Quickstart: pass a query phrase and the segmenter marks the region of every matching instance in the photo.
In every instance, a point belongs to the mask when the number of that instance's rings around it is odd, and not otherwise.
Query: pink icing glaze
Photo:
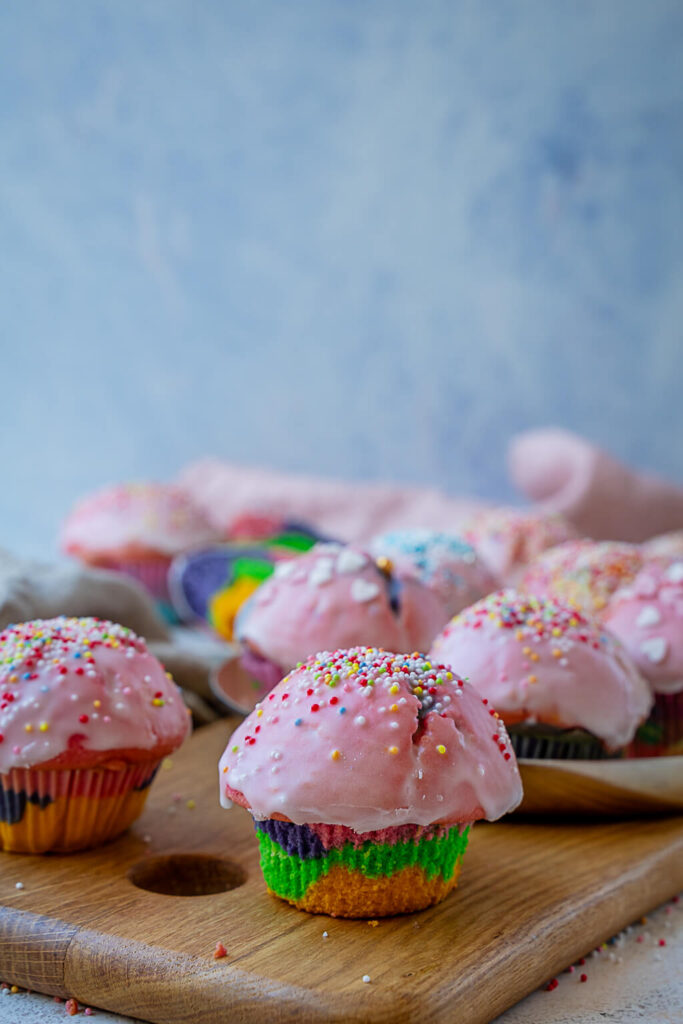
[[[179,690],[140,637],[127,628],[103,620],[55,618],[10,626],[0,636],[0,772],[46,765],[59,758],[58,767],[88,767],[107,759],[102,752],[126,760],[142,760],[145,752],[160,757],[179,746],[190,730],[189,715]]]
[[[239,641],[288,671],[315,651],[370,644],[392,650],[417,647],[415,633],[422,640],[431,627],[425,626],[423,614],[415,608],[416,601],[411,601],[401,616],[391,608],[388,582],[369,554],[354,545],[319,544],[295,560],[278,564],[273,576],[260,586],[238,616],[235,631]],[[406,619],[414,633],[408,634]]]
[[[669,694],[682,692],[683,688],[683,558],[653,560],[647,563],[629,586],[617,591],[610,603],[604,620],[605,626],[619,638],[644,676],[648,679],[655,692]]]
[[[81,500],[72,511],[63,525],[60,543],[64,551],[92,564],[101,564],[108,559],[139,558],[154,556],[170,557],[192,547],[216,542],[221,537],[204,514],[183,491],[173,486],[154,483],[133,483],[108,488]]]
[[[283,817],[299,824],[323,822],[366,832],[407,824],[424,825],[498,818],[519,804],[523,787],[503,723],[475,690],[444,668],[418,655],[395,655],[369,647],[312,656],[306,664],[285,677],[233,734],[219,763],[221,800],[237,799],[259,818]]]
[[[568,542],[551,549],[539,556],[526,570],[518,588],[534,595],[553,597],[587,614],[602,616],[613,593],[621,586],[630,582],[641,567],[643,560],[641,549],[634,545],[622,542],[579,540]]]
[[[430,656],[443,662],[470,680],[477,689],[491,699],[509,725],[519,721],[540,722],[562,728],[582,728],[600,738],[610,750],[619,748],[631,739],[639,723],[646,718],[653,699],[648,686],[619,643],[595,622],[559,602],[507,590],[489,596],[454,618],[433,645]]]
[[[392,562],[394,570],[401,579],[408,577],[416,579],[438,598],[440,606],[440,620],[428,641],[428,645],[451,617],[483,596],[497,588],[497,583],[473,547],[456,535],[428,529],[409,529],[386,533],[374,538],[369,549],[375,557],[386,557]]]
[[[526,565],[544,551],[577,536],[575,528],[559,514],[504,507],[480,510],[464,527],[462,533],[465,540],[472,545],[497,580],[504,584],[516,585]]]

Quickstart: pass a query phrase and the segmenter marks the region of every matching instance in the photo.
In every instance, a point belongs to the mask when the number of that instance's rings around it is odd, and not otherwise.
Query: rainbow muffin
[[[272,575],[277,566],[306,552],[323,538],[304,525],[283,523],[279,529],[259,539],[251,538],[183,553],[174,558],[168,576],[169,589],[173,605],[181,621],[191,623],[199,621],[207,623],[221,636],[231,642],[234,638],[234,626],[238,610],[260,585]],[[259,524],[254,524],[255,531]]]
[[[429,656],[446,664],[465,677],[496,706],[509,731],[511,741],[519,757],[574,758],[600,758],[617,753],[631,741],[639,724],[646,718],[652,702],[649,687],[619,642],[596,622],[556,600],[534,597],[508,589],[488,596],[453,619],[433,645]]]
[[[140,581],[173,619],[167,582],[168,570],[175,555],[195,547],[205,546],[220,539],[220,535],[201,511],[184,492],[174,486],[157,483],[130,483],[108,487],[82,499],[69,514],[62,528],[61,545],[64,552],[91,566],[119,571]]]
[[[654,693],[654,704],[650,717],[639,729],[630,750],[633,756],[649,756],[683,754],[683,558],[653,560],[646,564],[629,586],[617,591],[610,602],[604,620],[605,626],[621,641],[642,674],[649,682]]]
[[[138,817],[161,759],[179,746],[190,730],[190,721],[180,693],[157,659],[148,652],[145,642],[128,629],[103,620],[58,618],[13,625],[0,634],[0,845],[7,851],[37,853],[75,850],[99,844],[120,834]]]
[[[455,885],[473,821],[482,818],[496,819],[519,805],[523,788],[503,724],[476,691],[444,667],[415,654],[397,655],[369,647],[315,655],[283,679],[233,734],[219,763],[220,801],[245,806],[254,816],[265,881],[271,893],[306,911],[346,917],[375,917],[418,910],[442,900]]]
[[[493,507],[479,512],[464,525],[462,532],[464,539],[473,546],[499,584],[516,585],[527,564],[544,551],[578,536],[575,528],[559,514],[521,508]]]
[[[435,594],[414,577],[399,578],[386,562],[376,561],[369,553],[354,545],[322,543],[295,559],[277,566],[274,573],[241,608],[235,624],[235,633],[243,649],[243,666],[256,679],[269,689],[301,661],[318,651],[369,645],[395,650],[425,649],[438,631],[442,616],[441,604]]]
[[[389,560],[396,575],[401,578],[407,575],[416,579],[436,595],[442,607],[442,620],[435,631],[434,636],[453,615],[497,588],[498,584],[473,547],[457,535],[439,531],[418,528],[392,531],[375,537],[368,546],[375,559],[383,558]]]
[[[591,616],[602,617],[611,597],[619,587],[626,585],[632,580],[643,564],[643,554],[638,546],[622,542],[579,540],[559,545],[545,552],[529,565],[520,582],[519,589],[533,595],[553,597],[564,604]]]

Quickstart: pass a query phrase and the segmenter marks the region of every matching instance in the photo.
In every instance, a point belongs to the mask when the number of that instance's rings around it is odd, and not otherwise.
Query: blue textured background
[[[626,458],[681,478],[683,319],[683,7],[678,0],[419,2],[163,0],[5,0],[0,10],[0,271],[2,275],[2,432],[1,541],[23,551],[50,551],[59,520],[76,496],[108,480],[171,475],[187,461],[208,451],[239,460],[346,476],[440,483],[450,490],[509,498],[504,471],[504,441],[518,428],[553,422],[582,431]]]

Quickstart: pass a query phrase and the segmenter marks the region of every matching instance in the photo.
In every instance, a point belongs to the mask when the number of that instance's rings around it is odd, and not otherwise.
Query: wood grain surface
[[[376,925],[306,915],[267,895],[258,868],[257,846],[249,816],[238,807],[226,813],[218,806],[216,761],[234,725],[224,720],[199,731],[156,780],[144,815],[127,835],[103,848],[78,854],[35,857],[0,853],[0,978],[14,984],[133,1015],[160,1024],[205,1024],[274,1021],[376,1022],[465,1021],[471,1024],[490,1020],[574,960],[683,887],[683,817],[603,823],[476,825],[464,862],[459,888],[441,905],[415,915],[382,920]],[[229,956],[215,961],[213,953],[217,940],[223,941]]]

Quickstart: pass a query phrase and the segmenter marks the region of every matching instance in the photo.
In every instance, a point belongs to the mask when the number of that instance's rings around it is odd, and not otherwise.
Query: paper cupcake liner
[[[168,584],[168,574],[171,563],[171,558],[155,557],[155,558],[135,560],[134,559],[108,560],[106,567],[112,570],[129,576],[144,586],[157,603],[158,609],[165,619],[171,624],[176,624],[180,621],[173,604]]]
[[[510,742],[517,757],[525,759],[559,759],[574,760],[605,759],[613,756],[605,748],[599,739],[582,730],[568,730],[555,733],[545,733],[540,730],[532,732],[522,729],[516,730],[514,726],[508,726]]]
[[[142,811],[150,785],[160,763],[155,760],[119,770],[102,768],[67,770],[14,769],[0,777],[0,847],[6,851],[35,853],[71,851],[97,845],[113,838],[126,830]]]
[[[639,728],[633,741],[628,749],[628,757],[647,757],[683,754],[683,691],[671,694],[656,693],[654,703],[649,718]]]
[[[405,826],[402,838],[391,836],[394,842],[374,842],[367,838],[381,833],[355,833],[355,841],[326,849],[315,829],[324,828],[336,832],[337,826],[301,826],[269,820],[255,822],[261,857],[261,867],[270,892],[304,910],[344,917],[375,917],[418,910],[441,900],[456,884],[460,862],[465,851],[471,825],[458,825],[430,830],[419,826]]]

